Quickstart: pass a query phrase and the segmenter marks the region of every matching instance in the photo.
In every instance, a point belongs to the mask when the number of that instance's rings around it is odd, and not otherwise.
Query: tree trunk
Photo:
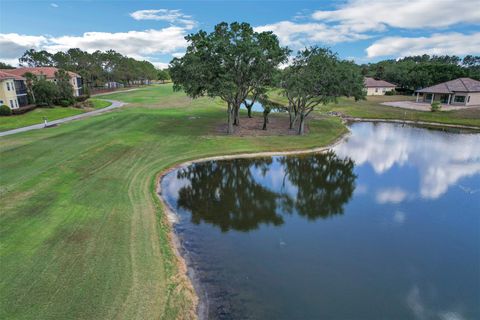
[[[300,122],[298,132],[299,135],[303,135],[304,133],[305,116],[304,115],[302,112],[300,115]]]
[[[289,129],[292,130],[294,129],[296,121],[297,121],[298,115],[298,114],[291,111],[289,111],[290,124]]]
[[[248,116],[248,118],[252,118],[251,112],[253,104],[248,105],[247,103],[246,105]]]
[[[233,107],[234,111],[234,121],[233,123],[235,126],[239,126],[239,113],[240,105]]]
[[[268,114],[264,114],[264,119],[263,126],[262,130],[267,130],[268,116]]]
[[[228,103],[227,113],[228,117],[228,123],[227,130],[227,134],[233,134],[233,123],[234,113],[234,109],[230,103]]]

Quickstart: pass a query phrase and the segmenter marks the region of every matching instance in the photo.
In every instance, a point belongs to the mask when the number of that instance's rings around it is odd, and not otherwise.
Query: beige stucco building
[[[27,104],[28,104],[27,94],[25,85],[23,77],[17,75],[2,71],[0,71],[0,105],[6,105],[12,109],[16,109]]]
[[[385,95],[385,93],[389,91],[393,91],[396,87],[397,86],[393,84],[383,80],[379,80],[369,77],[365,77],[364,84],[365,82],[365,86],[367,93],[367,95]]]
[[[417,97],[415,101],[429,103],[438,102],[449,105],[474,106],[480,106],[480,81],[469,78],[460,78],[442,83],[416,91]]]
[[[42,78],[49,81],[56,81],[55,74],[59,69],[55,67],[21,67],[16,69],[6,70],[1,70],[15,75],[22,76],[27,73],[31,73],[38,77],[38,78]],[[73,88],[73,92],[74,96],[79,96],[83,94],[83,82],[81,76],[73,72],[67,71],[70,78],[70,82]]]

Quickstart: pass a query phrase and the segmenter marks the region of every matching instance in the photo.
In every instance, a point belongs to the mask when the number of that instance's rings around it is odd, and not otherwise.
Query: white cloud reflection
[[[345,143],[339,144],[334,150],[341,157],[351,157],[357,165],[369,164],[378,175],[384,174],[395,166],[409,166],[414,167],[418,170],[419,178],[419,193],[421,197],[429,199],[437,198],[446,192],[450,186],[455,185],[460,179],[480,173],[480,134],[449,134],[440,132],[389,124],[379,124],[363,123],[352,126],[352,134]],[[392,187],[378,192],[376,200],[383,203],[392,202],[400,202],[405,199],[407,194],[402,194],[398,188]]]

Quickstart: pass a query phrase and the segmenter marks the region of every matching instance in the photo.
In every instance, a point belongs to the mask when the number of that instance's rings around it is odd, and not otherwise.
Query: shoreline
[[[422,126],[429,126],[441,128],[455,129],[465,129],[477,131],[480,131],[480,127],[476,126],[465,125],[455,124],[449,124],[437,122],[420,121],[408,120],[393,119],[375,118],[362,118],[358,117],[340,116],[344,121],[353,122],[382,122],[389,123],[404,124]]]
[[[162,191],[162,183],[164,178],[173,171],[184,168],[196,163],[219,160],[245,159],[252,158],[293,155],[312,154],[325,152],[337,145],[350,136],[351,132],[349,130],[342,134],[331,143],[325,146],[307,149],[284,151],[275,151],[248,153],[243,153],[204,157],[179,163],[165,169],[158,174],[155,180],[156,185],[155,192],[160,203],[164,211],[163,219],[168,223],[169,229],[168,238],[170,242],[170,246],[175,256],[175,262],[178,268],[182,281],[194,295],[193,300],[193,311],[198,319],[202,320],[208,318],[208,298],[207,293],[203,291],[201,284],[196,278],[194,269],[190,267],[188,252],[183,248],[181,240],[175,231],[175,225],[178,220],[178,215],[172,207],[165,201]]]

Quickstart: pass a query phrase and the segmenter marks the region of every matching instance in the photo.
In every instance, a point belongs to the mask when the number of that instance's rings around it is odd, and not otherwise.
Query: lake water
[[[255,101],[252,107],[252,112],[259,112],[263,113],[264,109],[262,103]],[[283,112],[276,109],[272,109],[271,112],[272,113]],[[242,102],[241,107],[241,109],[247,110],[244,104]],[[247,102],[250,103],[251,103],[251,100],[247,99]]]
[[[175,229],[203,303],[202,316],[214,319],[480,319],[480,134],[453,134],[392,124],[359,123],[351,125],[351,135],[330,153],[307,155],[203,162],[170,172],[162,181],[163,197],[179,216]]]

